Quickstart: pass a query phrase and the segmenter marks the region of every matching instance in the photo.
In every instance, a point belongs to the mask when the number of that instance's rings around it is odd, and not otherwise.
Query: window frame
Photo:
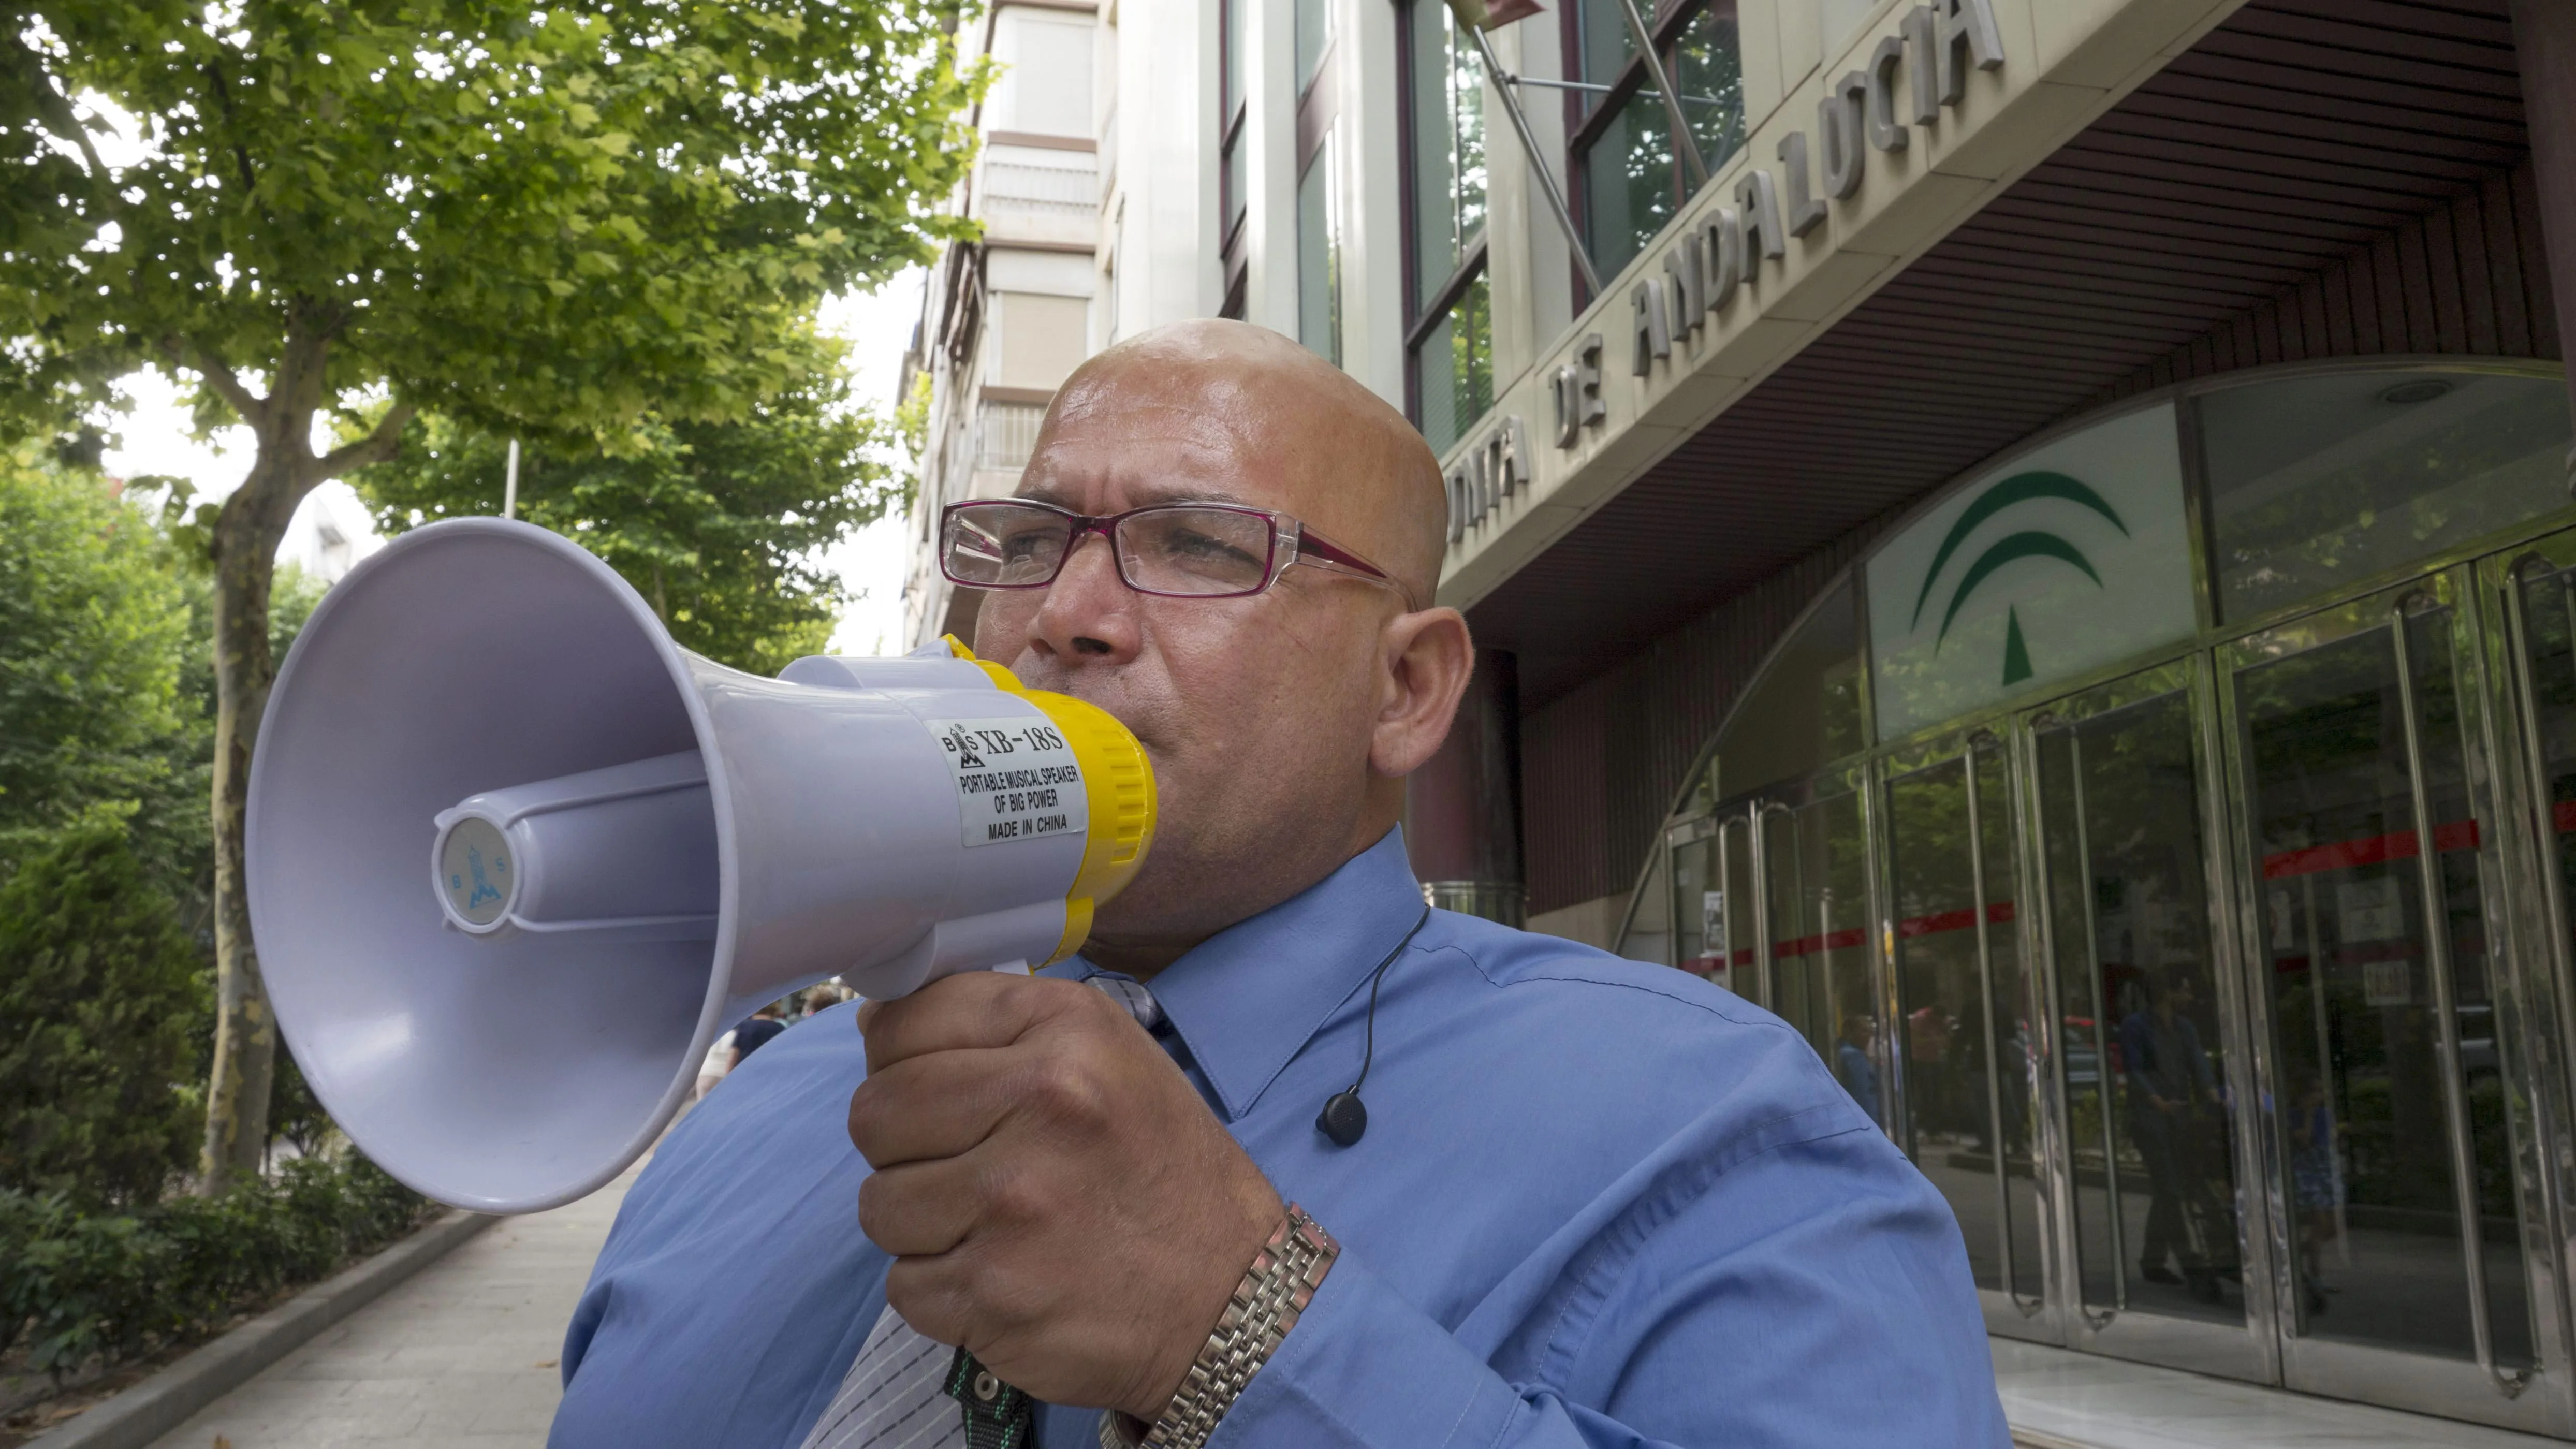
[[[1572,216],[1587,248],[1598,257],[1589,181],[1592,149],[1631,102],[1648,86],[1644,56],[1631,54],[1603,92],[1568,90],[1563,93],[1566,177]],[[1650,0],[1647,25],[1668,80],[1679,86],[1676,50],[1694,22],[1726,0]],[[1625,0],[1576,0],[1564,6],[1560,21],[1562,54],[1569,58],[1566,70],[1584,73],[1584,11],[1590,5],[1618,5]],[[1676,216],[1694,198],[1678,146],[1674,146],[1672,199]],[[1593,299],[1578,270],[1569,264],[1575,311],[1580,312]],[[1712,179],[1727,158],[1708,156]]]
[[[1247,313],[1247,261],[1244,240],[1248,227],[1250,196],[1236,196],[1237,189],[1250,189],[1235,173],[1247,132],[1248,102],[1239,85],[1242,11],[1252,0],[1220,0],[1217,5],[1218,51],[1218,134],[1217,171],[1219,260],[1224,297],[1218,316],[1241,321]]]
[[[1415,17],[1421,6],[1443,4],[1445,0],[1409,0],[1399,13],[1396,62],[1399,84],[1398,182],[1404,199],[1399,211],[1400,276],[1407,308],[1403,335],[1406,414],[1419,431],[1422,425],[1422,391],[1423,345],[1476,280],[1486,273],[1489,258],[1490,196],[1487,221],[1459,243],[1459,262],[1433,292],[1424,292],[1420,252],[1423,219],[1420,215],[1417,160],[1421,135],[1423,98],[1417,92]],[[1418,309],[1413,306],[1416,297],[1424,299]]]

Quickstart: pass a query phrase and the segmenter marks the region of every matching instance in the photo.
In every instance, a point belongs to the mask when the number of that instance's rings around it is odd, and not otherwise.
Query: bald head
[[[1310,549],[1257,594],[1183,598],[1130,591],[1102,539],[1078,536],[1051,584],[986,593],[977,620],[977,652],[1011,667],[1028,686],[1074,694],[1106,709],[1136,734],[1154,765],[1161,805],[1155,845],[1136,881],[1100,911],[1087,956],[1142,978],[1207,936],[1296,895],[1384,837],[1403,813],[1402,778],[1439,747],[1466,681],[1473,652],[1462,616],[1430,603],[1443,550],[1445,495],[1432,453],[1400,415],[1352,379],[1276,333],[1240,323],[1208,320],[1159,329],[1092,358],[1059,391],[1019,485],[1018,494],[1083,516],[1106,517],[1157,504],[1227,503],[1293,515],[1311,542],[1326,541],[1388,576],[1305,564],[1329,561]]]
[[[1133,424],[1186,429],[1205,449],[1238,455],[1247,473],[1242,501],[1291,513],[1317,532],[1368,559],[1401,582],[1415,608],[1432,599],[1445,546],[1446,498],[1437,459],[1403,415],[1346,373],[1275,331],[1239,321],[1204,319],[1165,326],[1119,344],[1086,361],[1060,390],[1038,442],[1042,453],[1051,434]]]

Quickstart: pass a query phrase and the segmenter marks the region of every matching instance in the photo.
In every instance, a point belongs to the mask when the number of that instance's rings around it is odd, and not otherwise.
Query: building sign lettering
[[[1906,76],[1912,124],[1933,125],[1944,107],[1963,99],[1968,69],[1993,70],[2004,64],[2003,44],[1989,0],[1938,0],[1907,12],[1898,34],[1883,38],[1864,67],[1845,73],[1818,104],[1813,144],[1807,131],[1791,131],[1777,146],[1778,173],[1755,167],[1736,180],[1732,207],[1719,205],[1673,243],[1659,265],[1663,275],[1643,277],[1630,288],[1631,371],[1641,377],[1672,357],[1673,343],[1702,331],[1707,314],[1727,307],[1740,285],[1758,285],[1761,262],[1784,260],[1788,238],[1807,236],[1824,221],[1832,201],[1847,201],[1859,191],[1870,148],[1888,154],[1908,148],[1910,131],[1897,120],[1895,88],[1900,69]],[[1584,422],[1566,395],[1571,364],[1556,370],[1559,448],[1574,447]]]
[[[1604,343],[1601,333],[1588,334],[1577,348],[1574,361],[1557,367],[1549,379],[1554,405],[1556,443],[1559,448],[1571,448],[1579,441],[1583,427],[1600,425],[1606,417],[1606,407],[1601,394],[1601,359]]]
[[[1533,481],[1530,466],[1532,460],[1525,428],[1518,415],[1501,415],[1447,473],[1445,481],[1448,503],[1448,542],[1460,543],[1469,528],[1481,524],[1508,498]]]

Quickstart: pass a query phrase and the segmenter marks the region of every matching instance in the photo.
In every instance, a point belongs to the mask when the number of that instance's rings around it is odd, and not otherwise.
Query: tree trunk
[[[327,396],[325,369],[333,326],[291,326],[269,397],[255,397],[219,359],[170,344],[174,362],[196,367],[257,436],[250,476],[219,510],[211,547],[215,576],[214,642],[217,701],[212,800],[218,1014],[199,1187],[207,1196],[219,1193],[241,1176],[260,1173],[266,1146],[277,1031],[260,973],[247,905],[245,825],[253,752],[277,667],[268,641],[275,556],[297,506],[316,484],[393,456],[413,408],[402,402],[390,407],[369,436],[316,458],[310,443],[314,418]],[[311,321],[298,306],[296,321]]]
[[[301,490],[294,486],[292,461],[272,456],[271,439],[263,434],[251,476],[223,506],[214,533],[214,643],[217,696],[212,803],[217,968],[217,1028],[201,1167],[203,1192],[219,1193],[239,1176],[258,1173],[266,1139],[277,1032],[260,974],[247,908],[244,834],[252,752],[275,672],[268,634],[275,553]]]

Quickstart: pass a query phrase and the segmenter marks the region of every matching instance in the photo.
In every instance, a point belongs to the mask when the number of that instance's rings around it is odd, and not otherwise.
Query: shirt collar
[[[1228,928],[1196,947],[1152,978],[1151,993],[1224,1108],[1229,1121],[1239,1120],[1342,1003],[1349,999],[1424,913],[1424,897],[1410,867],[1399,826],[1300,895]],[[1081,979],[1104,973],[1079,957],[1047,972]]]

